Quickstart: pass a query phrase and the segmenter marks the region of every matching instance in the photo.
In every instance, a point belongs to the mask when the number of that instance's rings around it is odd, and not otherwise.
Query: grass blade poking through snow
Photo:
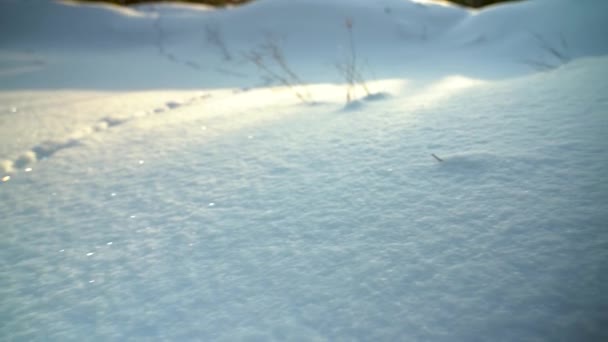
[[[539,47],[548,58],[540,59],[530,59],[522,60],[523,63],[531,66],[538,70],[542,71],[554,69],[562,65],[569,63],[572,59],[568,54],[569,47],[566,39],[560,31],[559,38],[559,44],[552,43],[545,37],[537,33],[531,33]]]
[[[262,76],[272,82],[276,82],[288,88],[304,103],[313,103],[312,96],[305,86],[305,84],[295,71],[289,66],[281,48],[274,39],[268,37],[265,43],[243,54],[246,59],[254,64],[264,75]]]
[[[340,73],[344,78],[346,82],[346,105],[350,104],[355,99],[356,87],[360,86],[364,91],[366,95],[370,97],[371,93],[361,72],[354,40],[353,31],[353,22],[351,18],[346,18],[345,23],[344,23],[348,33],[349,48],[348,55],[345,62],[340,63],[336,63],[336,67]]]
[[[222,58],[226,61],[232,61],[232,55],[229,50],[226,44],[222,34],[218,25],[214,23],[212,24],[207,24],[205,27],[205,34],[207,43],[214,46],[221,52]]]

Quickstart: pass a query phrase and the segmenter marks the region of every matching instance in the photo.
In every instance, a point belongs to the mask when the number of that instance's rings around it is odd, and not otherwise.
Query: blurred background
[[[224,6],[239,5],[256,0],[189,0],[175,1],[165,0],[162,2],[185,2],[205,4],[220,7]],[[445,1],[455,3],[464,6],[470,7],[477,8],[501,2],[514,1],[517,0],[436,0],[439,2]],[[151,2],[160,2],[162,1],[146,0],[81,0],[87,2],[106,2],[118,4],[123,5],[128,5],[140,3]]]

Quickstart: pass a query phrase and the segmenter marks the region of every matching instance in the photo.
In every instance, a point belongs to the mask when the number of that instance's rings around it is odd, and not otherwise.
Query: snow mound
[[[147,4],[125,12],[114,7],[61,2],[0,0],[0,225],[3,237],[0,243],[0,336],[7,340],[199,341],[277,340],[366,341],[606,341],[605,329],[608,201],[607,163],[608,57],[578,58],[604,52],[605,2],[540,0],[496,6],[480,11],[395,0],[364,1],[262,0],[231,10],[210,10],[191,5]],[[261,64],[256,51],[268,52]]]

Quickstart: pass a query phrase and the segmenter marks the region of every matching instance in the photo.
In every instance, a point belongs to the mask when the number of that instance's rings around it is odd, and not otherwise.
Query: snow
[[[605,1],[540,0],[493,6],[481,11],[407,0],[375,1],[261,0],[240,8],[217,10],[188,5],[148,4],[129,9],[64,2],[7,0],[0,3],[0,223],[0,340],[29,340],[422,341],[606,341],[607,272],[608,172],[606,130],[608,126],[608,42],[603,37],[608,20]],[[264,72],[243,56],[265,44],[275,44],[302,82],[290,88],[266,81]],[[346,105],[346,84],[334,65],[349,60],[347,18],[352,18],[356,54],[371,95],[358,85],[355,100]],[[231,58],[225,52],[209,34],[219,34]],[[313,101],[301,102],[295,92],[308,93]],[[276,61],[267,59],[268,66],[281,73]]]

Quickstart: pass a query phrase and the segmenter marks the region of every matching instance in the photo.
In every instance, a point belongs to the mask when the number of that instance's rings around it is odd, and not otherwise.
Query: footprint
[[[210,97],[210,94],[203,94],[191,98],[184,102],[172,101],[168,101],[162,107],[158,107],[150,111],[142,112],[137,112],[129,116],[124,116],[118,117],[108,116],[101,119],[91,126],[83,128],[73,133],[67,138],[63,140],[53,140],[45,141],[24,152],[14,160],[9,159],[0,161],[0,173],[5,174],[13,173],[21,169],[24,169],[38,161],[46,159],[50,157],[61,150],[81,145],[82,140],[95,133],[104,131],[111,128],[151,114],[162,113],[187,105],[192,104]]]

